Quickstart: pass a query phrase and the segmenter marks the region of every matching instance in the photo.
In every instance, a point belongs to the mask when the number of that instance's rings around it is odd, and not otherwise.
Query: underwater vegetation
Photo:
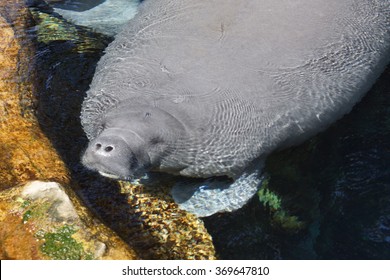
[[[72,237],[77,231],[77,230],[70,226],[66,225],[53,232],[49,232],[45,233],[39,232],[36,234],[38,238],[44,241],[40,248],[43,254],[47,255],[50,259],[59,260],[72,260],[93,259],[93,254],[85,252],[82,243],[78,242]]]

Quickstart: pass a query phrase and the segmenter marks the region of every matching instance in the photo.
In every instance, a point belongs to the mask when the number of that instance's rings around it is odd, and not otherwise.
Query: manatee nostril
[[[100,143],[97,143],[95,146],[98,151],[102,146]]]
[[[106,146],[104,150],[107,152],[111,152],[114,148],[111,146],[107,146],[107,148]]]

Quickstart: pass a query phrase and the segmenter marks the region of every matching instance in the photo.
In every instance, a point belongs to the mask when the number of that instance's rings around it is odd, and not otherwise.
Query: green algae
[[[258,196],[261,203],[266,207],[268,207],[274,211],[281,209],[281,198],[275,193],[268,189],[269,181],[269,179],[265,179],[262,184],[262,186],[258,192]]]
[[[37,23],[36,33],[38,42],[46,44],[50,44],[57,41],[67,41],[73,43],[74,49],[76,52],[81,53],[95,52],[98,50],[104,49],[107,44],[111,39],[107,36],[93,32],[88,28],[74,25],[56,14],[57,13],[50,13],[45,11],[41,11],[35,8],[30,8],[30,11],[34,19]]]
[[[298,220],[300,219],[296,216],[290,215],[285,211],[282,210],[277,212],[273,214],[272,220],[274,224],[289,232],[297,232],[305,228],[306,224],[305,222]]]
[[[42,229],[35,233],[35,237],[44,242],[40,247],[42,253],[51,259],[60,260],[68,260],[91,259],[93,258],[93,254],[85,252],[82,243],[76,241],[73,236],[77,231],[75,227],[71,225],[66,224],[57,228],[56,227],[54,232],[47,232]],[[23,210],[22,215],[22,220],[24,224],[28,222],[39,224],[48,217],[48,213],[53,204],[49,202],[40,200],[32,201],[19,197],[15,200],[20,204],[20,208]]]
[[[71,24],[67,23],[62,20],[45,13],[37,11],[33,11],[33,14],[36,19],[39,19],[40,23],[39,27],[37,30],[38,42],[48,43],[57,40],[62,40],[67,41],[76,39],[75,34],[77,34],[76,28]]]
[[[37,235],[38,238],[43,237],[44,242],[40,248],[41,252],[50,258],[56,260],[88,260],[93,259],[93,255],[89,252],[85,252],[82,243],[76,241],[73,236],[77,231],[74,227],[69,225],[65,225],[54,232],[49,232],[45,233],[41,232]]]
[[[263,207],[268,210],[270,214],[271,224],[275,227],[280,228],[288,232],[296,232],[305,228],[306,223],[300,221],[298,217],[289,213],[289,211],[283,208],[283,197],[279,195],[275,192],[270,189],[269,178],[266,178],[263,182],[261,187],[257,194],[258,194],[259,200]]]
[[[32,212],[31,210],[27,210],[23,215],[22,219],[24,223],[28,221],[32,216]]]
[[[31,201],[23,199],[22,197],[18,197],[17,199],[16,197],[16,202],[19,203],[20,203],[20,207],[23,208],[27,208],[30,204],[31,206]]]
[[[31,220],[31,219],[38,220],[44,219],[47,215],[49,209],[52,205],[51,203],[43,201],[44,202],[41,201],[38,203],[31,202],[30,200],[25,200],[19,197],[16,201],[20,203],[20,207],[23,211],[22,218],[23,222],[25,223]]]

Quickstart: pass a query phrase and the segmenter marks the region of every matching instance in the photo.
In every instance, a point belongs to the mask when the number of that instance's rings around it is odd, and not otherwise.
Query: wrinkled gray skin
[[[390,53],[390,0],[264,0],[260,1],[216,0],[201,1],[185,0],[144,1],[136,16],[124,27],[99,63],[87,97],[84,102],[81,117],[83,127],[90,141],[82,160],[86,166],[107,176],[120,179],[138,178],[148,170],[207,179],[201,180],[182,180],[173,189],[174,197],[181,207],[200,216],[206,216],[218,212],[235,210],[245,204],[255,193],[261,181],[261,170],[265,157],[274,150],[297,144],[325,128],[349,111],[356,102],[368,91],[389,61]]]
[[[115,35],[121,28],[123,24],[124,24],[134,17],[137,11],[137,7],[140,1],[141,0],[107,0],[102,3],[88,10],[83,12],[58,8],[54,8],[55,11],[66,19],[78,25],[89,27],[100,33],[110,36]]]

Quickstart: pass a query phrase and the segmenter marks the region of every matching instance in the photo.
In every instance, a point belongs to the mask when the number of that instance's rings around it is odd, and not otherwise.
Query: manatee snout
[[[129,143],[119,136],[113,135],[99,135],[97,138],[90,142],[82,157],[82,163],[89,169],[97,171],[102,175],[112,178],[119,179],[129,180],[144,174],[148,166],[149,166],[148,157],[138,155],[135,143]],[[129,146],[132,144],[133,148]]]

